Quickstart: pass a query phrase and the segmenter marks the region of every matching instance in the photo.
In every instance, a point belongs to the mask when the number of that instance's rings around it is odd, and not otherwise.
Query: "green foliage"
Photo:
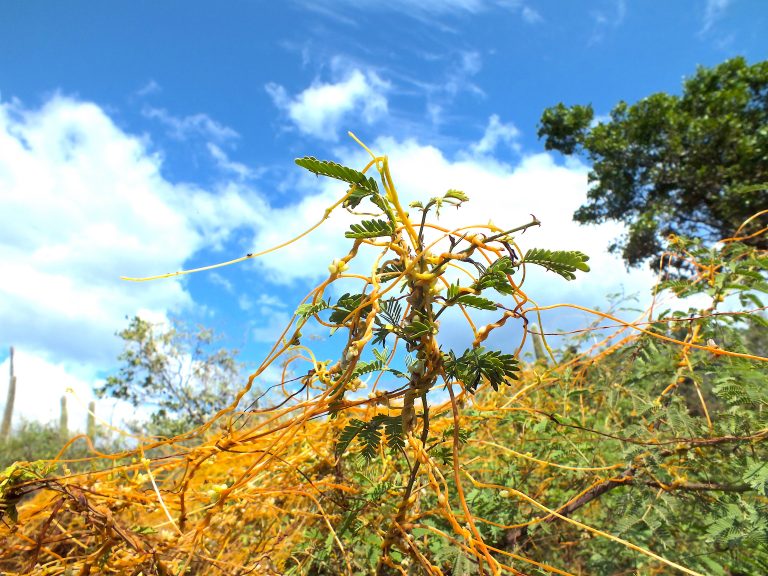
[[[62,445],[58,423],[41,424],[35,421],[23,421],[14,429],[0,452],[0,467],[6,467],[17,461],[25,461],[29,462],[54,458],[60,450]]]
[[[593,124],[594,114],[591,106],[566,106],[561,103],[543,112],[538,132],[548,150],[557,150],[567,155],[583,151],[592,163],[588,201],[574,215],[575,220],[584,224],[613,220],[629,224],[628,234],[614,243],[610,249],[621,252],[628,265],[636,265],[651,257],[658,258],[663,250],[661,239],[670,234],[699,237],[709,244],[730,236],[745,220],[768,205],[768,138],[768,60],[749,66],[743,58],[736,57],[713,68],[701,68],[685,82],[680,96],[663,93],[654,94],[632,105],[621,102],[614,107],[608,120]],[[751,246],[768,248],[767,237],[763,234],[744,240]],[[743,230],[745,237],[756,231],[761,225],[755,220]]]
[[[18,515],[16,507],[24,494],[23,487],[25,483],[45,478],[56,467],[44,462],[17,462],[0,471],[0,521],[5,515],[13,522],[18,522]]]
[[[480,291],[491,288],[503,294],[512,294],[514,290],[509,283],[507,275],[512,275],[516,270],[517,264],[508,256],[502,256],[485,269],[485,270],[473,285],[473,288]]]
[[[495,303],[488,299],[470,294],[464,294],[459,296],[453,301],[454,303],[468,307],[484,310],[495,310],[497,307]]]
[[[201,425],[214,413],[225,406],[231,399],[239,384],[240,367],[235,358],[236,352],[213,348],[216,338],[212,330],[200,328],[193,332],[178,322],[164,326],[151,323],[135,316],[126,328],[117,334],[124,340],[124,349],[118,358],[121,364],[117,374],[111,375],[95,391],[100,397],[109,396],[127,401],[134,406],[151,407],[153,411],[146,429],[149,433],[172,437]]]
[[[574,280],[576,277],[575,272],[578,270],[586,272],[589,271],[589,267],[586,263],[590,258],[581,252],[577,251],[554,251],[543,249],[530,249],[526,253],[523,259],[524,263],[538,265],[561,276],[567,280]]]
[[[330,305],[326,300],[322,300],[315,304],[308,304],[310,303],[301,304],[297,309],[295,314],[300,318],[303,319],[313,316],[318,313],[331,307]]]
[[[389,416],[380,414],[373,417],[368,423],[357,419],[352,419],[348,425],[343,429],[336,446],[336,453],[339,457],[346,452],[353,440],[357,438],[362,447],[361,454],[366,461],[370,461],[376,457],[382,438],[382,427],[386,434],[386,442],[391,451],[395,452],[402,449],[404,445],[402,419],[398,416]]]
[[[367,177],[362,173],[358,171],[330,161],[322,161],[312,157],[305,157],[295,160],[296,164],[304,168],[317,175],[321,175],[344,181],[351,185],[354,185],[358,194],[354,196],[355,200],[349,197],[350,207],[354,208],[364,196],[378,194],[379,190],[375,179]]]
[[[768,389],[765,385],[765,360],[754,353],[766,340],[766,319],[755,314],[766,289],[767,255],[747,243],[732,241],[714,248],[678,236],[669,248],[688,259],[692,275],[664,281],[659,290],[709,299],[701,308],[654,314],[625,325],[613,310],[605,317],[620,325],[599,344],[593,332],[613,329],[598,322],[546,350],[559,364],[519,362],[507,340],[498,351],[484,348],[490,332],[510,320],[534,331],[526,301],[508,277],[525,264],[536,264],[569,280],[587,269],[585,254],[531,249],[519,260],[508,235],[540,223],[536,220],[493,237],[446,235],[449,251],[425,252],[423,238],[428,211],[467,200],[455,191],[424,204],[419,224],[403,212],[382,168],[383,196],[354,171],[312,159],[304,163],[317,173],[343,179],[353,186],[346,199],[355,198],[357,181],[394,228],[385,248],[361,235],[342,262],[355,259],[362,244],[375,245],[380,267],[358,293],[346,293],[331,306],[322,296],[338,276],[337,259],[327,280],[309,295],[314,304],[299,306],[296,320],[302,324],[328,308],[332,330],[347,334],[346,345],[337,362],[320,362],[283,342],[285,367],[295,360],[312,358],[312,369],[304,376],[283,382],[284,400],[269,413],[255,416],[250,429],[219,419],[221,436],[176,450],[153,462],[142,460],[182,532],[179,545],[157,542],[151,529],[161,517],[137,459],[77,493],[74,478],[0,475],[0,511],[14,515],[24,480],[54,488],[60,501],[104,503],[88,508],[95,531],[77,515],[77,558],[96,558],[104,572],[111,558],[104,545],[119,547],[121,567],[156,544],[174,573],[211,571],[203,559],[218,546],[237,555],[216,557],[216,566],[294,575],[369,574],[473,574],[497,572],[493,562],[513,564],[516,572],[530,574],[661,574],[681,566],[686,573],[725,576],[768,573]],[[458,305],[503,315],[474,332],[473,346],[460,355],[440,343],[440,315]],[[169,356],[169,341],[160,341],[138,319],[127,339],[147,347],[126,354],[127,371],[110,383],[128,385],[138,374],[153,379],[165,365],[144,361]],[[15,550],[27,553],[54,516],[35,514]],[[455,281],[442,297],[446,269],[471,267],[480,274],[468,288]],[[134,494],[108,490],[111,476],[133,482]],[[358,393],[362,376],[377,374],[376,389],[366,397]],[[135,526],[129,539],[114,526]],[[563,125],[583,123],[581,110]],[[62,526],[72,514],[67,509],[55,519]],[[390,335],[395,341],[390,349],[379,346]],[[493,289],[499,304],[482,294]],[[190,549],[190,533],[200,545]],[[140,518],[145,509],[154,520]]]
[[[444,365],[446,374],[449,379],[461,381],[469,392],[475,391],[484,377],[494,390],[498,390],[500,384],[510,384],[509,380],[517,380],[519,368],[517,359],[511,354],[503,354],[498,351],[489,351],[481,347],[466,350],[462,356],[457,358],[452,350],[444,356]]]
[[[364,220],[357,224],[352,224],[350,231],[345,232],[345,238],[372,238],[384,236],[391,236],[394,232],[394,227],[392,223],[379,219],[374,220]]]
[[[441,197],[433,197],[425,204],[416,200],[409,205],[420,210],[426,214],[430,209],[434,207],[436,215],[439,217],[440,209],[446,204],[453,206],[458,208],[462,203],[468,201],[469,197],[465,193],[458,190],[451,189]]]
[[[330,316],[329,321],[334,324],[343,324],[349,320],[352,313],[359,308],[358,314],[365,315],[370,312],[371,307],[368,305],[360,307],[366,297],[366,294],[356,294],[344,293],[333,307],[333,311]]]

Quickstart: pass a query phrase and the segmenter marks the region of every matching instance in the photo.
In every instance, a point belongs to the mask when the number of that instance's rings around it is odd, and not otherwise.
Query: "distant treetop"
[[[662,93],[654,94],[632,105],[621,101],[612,110],[608,119],[596,119],[591,105],[566,106],[562,103],[544,110],[537,135],[544,139],[546,150],[557,150],[566,155],[585,154],[592,164],[588,201],[575,212],[574,219],[583,224],[619,221],[628,225],[627,233],[609,246],[611,252],[620,252],[628,266],[636,266],[652,258],[651,264],[656,265],[663,250],[662,239],[670,234],[697,237],[709,243],[732,236],[742,223],[760,210],[768,209],[768,60],[749,66],[744,58],[736,57],[713,68],[700,67],[694,76],[685,80],[681,96]],[[760,248],[768,248],[766,234],[759,234],[745,241]],[[740,234],[746,236],[760,229],[756,218]]]

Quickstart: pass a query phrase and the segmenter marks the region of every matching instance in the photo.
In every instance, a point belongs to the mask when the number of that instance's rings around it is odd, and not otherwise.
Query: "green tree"
[[[32,421],[21,418],[14,428],[0,451],[0,471],[16,462],[30,462],[53,459],[60,453],[66,439],[62,440],[60,420],[46,422]],[[125,443],[121,438],[110,435],[108,431],[94,425],[94,435],[98,435],[96,446],[97,450],[107,453],[114,453],[126,449]],[[85,442],[79,439],[70,445],[62,455],[63,459],[85,459],[93,456]],[[70,462],[66,465],[71,469],[79,471],[104,467],[104,461],[94,461],[83,462]]]
[[[654,94],[632,105],[620,101],[611,112],[608,120],[596,122],[592,105],[565,106],[561,103],[544,111],[538,130],[547,150],[557,150],[566,155],[584,153],[592,164],[588,201],[575,212],[574,219],[583,224],[619,221],[628,224],[628,233],[610,245],[611,251],[620,252],[628,265],[635,266],[652,257],[656,264],[662,251],[662,238],[670,234],[697,237],[710,243],[731,236],[746,219],[768,206],[768,60],[750,66],[739,56],[712,68],[699,68],[694,76],[685,81],[681,96],[664,93]],[[763,234],[747,239],[745,243],[768,249],[768,238]],[[745,235],[756,232],[760,225],[754,220],[744,231]]]
[[[117,374],[108,377],[105,383],[95,391],[101,398],[106,395],[127,401],[136,407],[150,407],[152,411],[146,431],[160,435],[175,436],[205,423],[209,416],[230,402],[239,380],[241,366],[236,360],[236,351],[215,348],[216,338],[212,330],[200,327],[192,331],[178,321],[168,325],[154,324],[138,317],[130,319],[129,326],[117,334],[124,340],[124,349],[118,358],[122,363]]]

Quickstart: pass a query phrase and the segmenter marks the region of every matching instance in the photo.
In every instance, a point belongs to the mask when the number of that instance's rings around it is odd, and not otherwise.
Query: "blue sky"
[[[210,3],[193,1],[25,2],[0,3],[0,308],[0,359],[11,344],[17,346],[20,412],[30,417],[53,417],[62,391],[71,386],[87,402],[90,385],[114,368],[120,342],[114,335],[134,313],[158,320],[172,315],[213,327],[255,364],[310,288],[327,275],[327,264],[347,251],[342,234],[348,223],[341,214],[302,245],[264,260],[185,278],[142,284],[120,282],[119,275],[147,275],[213,263],[262,249],[306,228],[344,189],[301,173],[292,160],[306,154],[363,166],[365,156],[344,134],[350,129],[379,152],[389,154],[395,178],[407,199],[426,198],[454,187],[464,190],[473,200],[462,213],[465,219],[516,226],[534,212],[545,224],[525,237],[526,246],[582,250],[592,256],[593,272],[570,284],[549,275],[532,275],[529,288],[542,304],[564,301],[605,306],[605,294],[622,290],[647,298],[652,276],[646,269],[629,272],[603,249],[622,229],[614,225],[580,229],[569,218],[585,198],[587,165],[544,152],[535,127],[543,109],[557,103],[590,103],[603,115],[620,99],[632,102],[657,91],[679,92],[684,76],[739,54],[756,63],[767,55],[768,6],[761,0],[693,0],[676,2],[613,0],[575,2],[496,0],[356,0]],[[585,323],[585,317],[563,314],[546,319],[551,329]]]

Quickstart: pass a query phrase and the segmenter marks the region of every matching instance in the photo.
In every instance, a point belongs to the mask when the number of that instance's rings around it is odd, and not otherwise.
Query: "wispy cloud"
[[[216,271],[211,271],[206,277],[209,282],[215,285],[222,287],[227,293],[234,294],[234,287],[231,281],[225,277],[220,273]]]
[[[627,14],[627,7],[626,0],[610,0],[610,5],[605,9],[595,10],[590,13],[593,23],[593,30],[588,43],[591,45],[597,44],[603,41],[608,33],[619,28],[623,23]]]
[[[498,115],[495,114],[490,117],[482,138],[478,141],[470,145],[470,151],[473,156],[482,156],[490,154],[494,152],[499,144],[503,143],[518,153],[521,148],[520,143],[517,141],[520,134],[519,130],[511,123],[502,123]]]
[[[135,96],[141,97],[145,97],[149,95],[158,93],[162,91],[161,86],[153,79],[151,79],[139,89],[134,92]]]
[[[543,21],[543,18],[539,12],[532,8],[528,6],[522,6],[521,11],[521,15],[524,21],[530,24],[538,23]]]
[[[254,177],[255,175],[254,171],[244,164],[231,160],[221,147],[211,142],[206,145],[209,152],[215,161],[218,168],[226,173],[231,174],[242,180]]]
[[[219,142],[224,142],[238,138],[239,134],[231,128],[218,122],[207,115],[202,113],[186,116],[174,116],[164,109],[147,106],[142,111],[143,115],[148,118],[157,120],[166,126],[171,137],[180,140],[186,140],[192,137],[201,136]]]
[[[354,20],[347,15],[340,12],[339,8],[354,8],[354,10],[371,10],[396,12],[420,20],[429,20],[435,25],[434,18],[443,16],[476,14],[494,9],[518,12],[526,23],[532,23],[540,22],[542,18],[540,14],[521,0],[390,0],[383,2],[376,0],[331,0],[318,7],[316,0],[293,0],[298,4],[305,8],[345,24],[355,25]]]
[[[715,24],[715,23],[721,19],[732,2],[732,0],[707,0],[704,11],[702,27],[699,34],[704,34],[710,30]]]
[[[371,9],[396,11],[411,15],[434,14],[443,14],[461,12],[476,13],[500,2],[489,0],[389,0],[385,2],[374,0],[333,0],[326,3],[325,11],[330,10],[329,5],[344,6],[353,6],[357,9]],[[317,2],[307,0],[296,0],[303,6],[309,6]]]
[[[273,83],[267,84],[266,89],[274,103],[287,117],[296,130],[322,140],[337,141],[343,120],[350,114],[357,113],[364,122],[370,125],[384,116],[388,110],[388,102],[386,94],[391,85],[372,71],[362,71],[357,67],[345,73],[337,82],[326,82],[314,81],[311,86],[291,97],[283,86]]]

